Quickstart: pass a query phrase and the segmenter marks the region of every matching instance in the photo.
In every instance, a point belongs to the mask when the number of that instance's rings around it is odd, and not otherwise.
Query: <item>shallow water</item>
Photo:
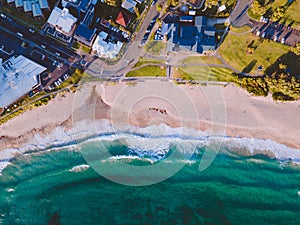
[[[250,156],[243,156],[234,154],[224,147],[210,166],[201,173],[198,168],[204,149],[198,147],[192,155],[181,152],[181,156],[168,161],[169,168],[174,168],[180,165],[184,166],[179,172],[164,181],[152,185],[139,187],[122,185],[112,182],[101,176],[92,168],[88,166],[82,153],[73,147],[64,147],[47,151],[22,155],[15,160],[2,172],[0,194],[0,224],[300,224],[300,198],[298,194],[300,187],[300,166],[288,162],[283,163],[262,155]],[[164,159],[163,155],[158,156],[144,155],[140,157],[141,149],[130,149],[124,142],[97,140],[83,144],[87,150],[96,151],[95,144],[116,156],[101,162],[108,164],[113,167],[121,162],[134,166],[150,166],[158,163]],[[119,170],[110,170],[112,177],[118,177],[131,176]],[[157,177],[163,176],[168,172],[161,170]],[[169,152],[176,151],[176,147],[172,146]],[[134,179],[146,179],[142,176]]]

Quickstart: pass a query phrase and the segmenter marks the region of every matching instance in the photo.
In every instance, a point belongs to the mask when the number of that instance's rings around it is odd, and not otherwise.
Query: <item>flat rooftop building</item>
[[[68,35],[73,32],[71,32],[74,26],[77,21],[77,18],[70,14],[68,9],[67,8],[61,9],[57,7],[55,7],[51,13],[48,19],[47,23],[52,26],[56,28],[56,30],[61,32],[65,34],[66,35]]]
[[[39,75],[43,72],[47,70],[46,68],[31,60],[21,55],[17,57],[12,57],[3,63],[1,58],[0,61],[0,108],[8,106],[26,94],[34,88],[39,85]]]
[[[110,58],[116,58],[119,53],[122,47],[123,43],[119,41],[115,42],[111,42],[109,39],[109,34],[103,31],[101,32],[100,32],[95,41],[92,47],[93,51],[97,52],[96,53],[99,57]]]

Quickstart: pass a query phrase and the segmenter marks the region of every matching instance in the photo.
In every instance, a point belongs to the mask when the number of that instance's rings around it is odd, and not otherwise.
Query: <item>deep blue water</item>
[[[1,185],[0,192],[0,224],[296,224],[300,224],[300,198],[298,194],[300,187],[300,167],[287,162],[283,165],[279,162],[261,155],[247,157],[228,153],[225,148],[207,169],[201,173],[198,168],[204,149],[198,149],[198,153],[193,155],[191,163],[187,164],[173,176],[162,182],[147,186],[128,186],[115,183],[101,176],[91,168],[76,172],[69,171],[75,166],[87,164],[81,153],[66,147],[59,150],[47,151],[20,156],[7,167],[0,178]],[[133,153],[126,146],[113,142],[106,142],[100,146],[105,147],[114,155],[126,155]],[[151,162],[138,159],[120,159],[102,163],[109,163],[111,167],[120,162],[136,166],[151,166]],[[120,171],[112,170],[114,177],[131,176]],[[171,168],[182,162],[174,159],[168,163]],[[92,150],[94,142],[85,146]],[[161,171],[157,176],[165,175],[166,171]],[[135,179],[145,179],[141,177]]]

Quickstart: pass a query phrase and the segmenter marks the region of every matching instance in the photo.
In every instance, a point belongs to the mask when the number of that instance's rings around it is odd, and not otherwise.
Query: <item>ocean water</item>
[[[149,149],[144,151],[140,145],[133,148],[121,140],[110,140],[97,139],[80,144],[80,150],[72,145],[20,155],[3,170],[0,179],[0,224],[108,224],[295,224],[300,225],[300,197],[298,193],[300,189],[300,166],[292,162],[273,159],[261,154],[251,155],[237,154],[229,148],[224,146],[209,167],[203,171],[199,172],[199,164],[206,148],[198,146],[192,154],[180,150],[178,155],[169,159],[170,154],[178,150],[176,145],[169,145],[168,149],[161,149],[148,154]],[[131,186],[116,183],[97,173],[86,161],[88,157],[83,151],[94,154],[99,151],[108,152],[113,155],[106,159],[101,158],[101,164],[109,165],[105,171],[112,179],[125,178],[141,182],[148,177],[140,175],[133,177],[127,171],[110,169],[117,167],[120,163],[136,167],[152,167],[166,160],[169,168],[181,168],[178,172],[161,182],[145,186]],[[169,171],[165,170],[157,170],[153,179],[166,176]],[[89,164],[93,166],[93,162],[89,160]]]

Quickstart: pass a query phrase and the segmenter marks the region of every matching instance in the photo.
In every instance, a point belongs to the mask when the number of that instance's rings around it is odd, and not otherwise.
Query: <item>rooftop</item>
[[[67,8],[61,9],[57,7],[55,7],[51,13],[49,18],[48,19],[47,23],[51,24],[51,25],[56,27],[62,31],[66,33],[70,33],[74,24],[77,22],[77,18],[70,14],[68,9]]]
[[[0,69],[0,107],[4,107],[9,105],[27,93],[35,86],[39,84],[38,75],[45,71],[46,68],[27,58],[23,56],[19,56],[17,57],[12,57],[8,60],[3,63],[1,58],[0,61],[1,64]]]
[[[109,38],[108,33],[101,31],[103,32],[100,32],[95,41],[92,47],[93,51],[97,51],[96,52],[100,57],[111,58],[115,58],[119,53],[122,47],[123,43],[119,41],[115,42],[111,42],[111,41],[107,39]]]
[[[121,11],[120,11],[117,17],[116,22],[117,23],[123,26],[123,27],[127,27],[128,23],[130,22],[131,18],[129,15]]]
[[[124,0],[121,5],[121,7],[133,13],[134,13],[134,7],[135,7],[137,3],[135,1],[131,0]]]

